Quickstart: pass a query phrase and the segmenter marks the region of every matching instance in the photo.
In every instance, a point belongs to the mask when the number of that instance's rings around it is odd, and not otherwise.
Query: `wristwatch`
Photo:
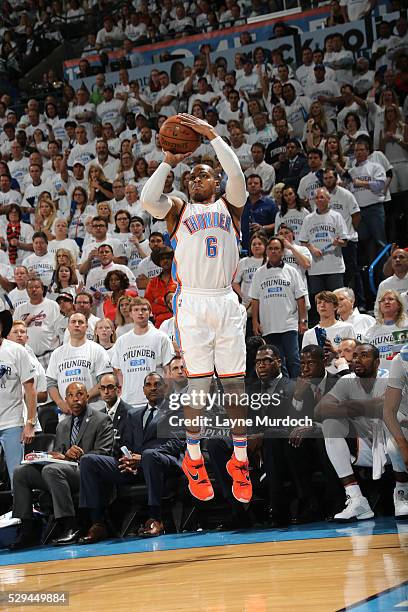
[[[37,422],[37,418],[32,418],[34,419],[28,419],[26,420],[26,424],[29,424],[33,426],[34,428]]]
[[[301,323],[308,324],[308,320],[306,319],[302,319],[298,321],[300,322],[298,323]]]

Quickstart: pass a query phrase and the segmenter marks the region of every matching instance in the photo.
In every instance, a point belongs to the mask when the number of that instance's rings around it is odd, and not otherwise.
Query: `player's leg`
[[[350,429],[350,422],[346,419],[327,419],[323,421],[323,431],[326,449],[329,458],[337,474],[345,489],[347,500],[345,509],[334,516],[335,520],[343,522],[372,518],[374,514],[371,509],[367,500],[362,494],[361,490],[354,474],[352,463],[352,457],[346,439],[348,437]]]
[[[244,503],[248,503],[252,496],[252,487],[249,476],[247,452],[247,434],[245,421],[247,416],[247,402],[244,401],[245,387],[244,379],[246,362],[246,353],[245,338],[241,323],[242,317],[236,295],[232,292],[217,303],[219,325],[216,330],[215,345],[215,366],[223,387],[223,404],[231,424],[230,428],[232,437],[234,451],[231,459],[227,464],[227,470],[233,480],[233,494],[236,499]]]
[[[233,481],[232,491],[235,498],[239,501],[245,503],[249,502],[252,496],[252,487],[249,474],[249,464],[247,454],[247,430],[245,422],[247,415],[247,408],[246,403],[242,401],[245,391],[245,386],[244,377],[223,377],[220,375],[222,379],[223,391],[223,404],[231,424],[230,428],[233,445],[233,453],[231,458],[228,462],[226,468]]]
[[[192,495],[202,501],[211,500],[214,496],[214,492],[205,468],[200,446],[201,433],[202,429],[200,421],[205,409],[214,371],[214,333],[207,320],[205,309],[205,299],[200,296],[182,292],[179,296],[175,296],[175,324],[176,338],[188,377],[188,393],[190,397],[189,404],[183,407],[186,426],[187,451],[183,461],[182,468],[189,482],[189,489]]]
[[[393,468],[395,481],[394,498],[395,515],[397,518],[408,517],[408,473],[398,447],[393,437],[387,430],[387,452],[390,458]],[[402,431],[406,439],[408,440],[408,428],[402,426]]]
[[[206,501],[211,500],[214,496],[214,492],[205,467],[203,457],[201,453],[200,442],[202,431],[200,420],[204,413],[209,392],[211,385],[211,377],[198,377],[196,378],[189,378],[188,387],[188,393],[190,396],[190,405],[184,407],[184,415],[187,423],[186,430],[187,451],[182,464],[182,468],[189,482],[189,490],[193,496],[202,501]]]

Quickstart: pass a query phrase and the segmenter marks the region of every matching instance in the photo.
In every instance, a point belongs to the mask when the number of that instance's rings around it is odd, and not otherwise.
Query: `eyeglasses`
[[[112,391],[117,388],[117,385],[111,384],[107,384],[109,385],[100,385],[100,389],[103,391]]]
[[[104,228],[107,226],[104,224],[93,224],[92,227],[95,229]]]
[[[117,217],[117,221],[127,221],[128,219],[128,217]]]

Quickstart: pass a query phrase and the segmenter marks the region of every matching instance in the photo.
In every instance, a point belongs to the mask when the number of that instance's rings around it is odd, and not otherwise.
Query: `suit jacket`
[[[129,411],[132,411],[132,406],[126,403],[121,399],[118,404],[114,418],[112,424],[114,432],[114,438],[112,454],[116,459],[122,456],[121,447],[125,445],[126,433],[125,435],[126,430],[129,425],[128,417]]]
[[[168,418],[170,414],[174,414],[174,412],[168,410],[167,401],[157,410],[152,420],[147,427],[143,430],[143,417],[147,404],[143,407],[129,413],[125,429],[124,436],[125,444],[131,452],[142,454],[144,450],[155,449],[178,458],[184,450],[184,442],[177,437],[157,437],[160,431],[169,432]]]
[[[86,454],[90,453],[104,455],[109,455],[112,450],[114,434],[111,419],[104,413],[87,406],[86,411],[81,424],[76,443]],[[58,424],[56,431],[55,451],[65,453],[72,446],[70,442],[72,417],[67,417]]]
[[[276,182],[284,182],[288,186],[294,187],[296,189],[298,188],[301,178],[307,174],[310,170],[305,156],[299,154],[296,160],[292,167],[290,166],[289,159],[281,164],[276,174]]]
[[[312,420],[316,420],[314,414],[316,406],[318,402],[311,387],[307,389],[303,397],[303,406],[302,410],[298,412],[299,417],[309,416]],[[341,377],[337,374],[327,373],[326,381],[324,386],[323,395],[325,395],[329,392],[339,379]]]

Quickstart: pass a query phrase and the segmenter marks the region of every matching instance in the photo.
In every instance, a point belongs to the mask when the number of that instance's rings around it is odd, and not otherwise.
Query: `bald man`
[[[82,383],[74,382],[67,386],[65,399],[70,411],[70,416],[61,421],[57,426],[53,457],[65,463],[25,464],[17,468],[14,473],[13,517],[21,519],[18,540],[9,547],[13,550],[19,550],[39,544],[41,531],[33,517],[32,507],[33,501],[32,490],[37,489],[49,492],[52,498],[54,516],[58,524],[59,536],[53,541],[53,545],[63,545],[74,543],[79,535],[75,514],[73,495],[79,491],[79,475],[78,464],[84,454],[109,455],[112,450],[114,433],[111,420],[108,415],[89,407],[87,389]]]

